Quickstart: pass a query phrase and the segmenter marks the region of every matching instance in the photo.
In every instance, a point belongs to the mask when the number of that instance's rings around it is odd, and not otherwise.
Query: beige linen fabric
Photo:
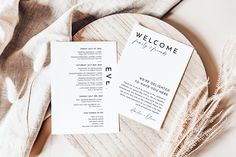
[[[123,12],[137,12],[151,15],[159,18],[181,0],[89,0],[32,0],[19,2],[19,0],[0,0],[0,156],[5,157],[21,157],[28,156],[33,143],[36,138],[43,121],[50,102],[50,41],[70,41],[73,34],[86,24],[106,15]]]

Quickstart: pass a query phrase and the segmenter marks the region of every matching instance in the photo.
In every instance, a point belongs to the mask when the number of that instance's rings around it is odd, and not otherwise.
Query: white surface
[[[203,61],[207,71],[208,76],[210,77],[211,85],[210,90],[212,94],[217,78],[218,68],[218,64],[220,60],[220,56],[219,55],[223,48],[225,43],[228,39],[236,36],[236,0],[185,0],[176,8],[172,11],[170,15],[166,16],[164,20],[171,24],[179,30],[190,40],[197,50],[201,57]],[[213,142],[209,144],[201,150],[198,154],[198,156],[203,157],[235,157],[236,149],[235,151],[236,139],[236,120],[231,124],[231,128],[221,136],[220,136]],[[52,156],[63,157],[67,156],[71,157],[80,156],[78,151],[75,150],[72,146],[68,144],[64,137],[58,136],[52,136],[48,141],[48,143],[45,147],[43,152],[39,157],[47,157]]]
[[[204,63],[207,73],[210,78],[211,85],[210,92],[212,93],[217,79],[218,67],[220,59],[219,55],[223,48],[226,41],[231,38],[236,36],[236,0],[185,0],[171,12],[171,14],[165,17],[163,21],[167,21],[170,24],[175,27],[184,34],[195,47],[195,48],[201,57]]]
[[[210,93],[214,90],[217,79],[218,68],[220,60],[220,54],[224,47],[225,42],[231,38],[236,38],[236,0],[187,0],[182,2],[178,7],[174,9],[170,15],[166,16],[165,20],[172,25],[182,32],[192,43],[195,47],[200,55],[202,59],[208,75],[210,78]],[[236,157],[236,152],[235,148],[236,144],[236,121],[233,121],[229,130],[212,142],[205,147],[199,152],[197,156],[204,157]]]

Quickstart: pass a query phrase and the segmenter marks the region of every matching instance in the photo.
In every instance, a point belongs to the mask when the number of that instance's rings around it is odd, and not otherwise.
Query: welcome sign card
[[[113,87],[109,93],[113,93],[107,103],[115,105],[121,114],[129,118],[137,121],[152,128],[159,130],[163,122],[183,75],[193,52],[193,48],[189,46],[167,37],[151,30],[140,25],[135,25],[127,42],[118,65],[116,74],[113,83]]]

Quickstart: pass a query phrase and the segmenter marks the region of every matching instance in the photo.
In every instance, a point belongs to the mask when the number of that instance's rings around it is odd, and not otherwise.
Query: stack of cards
[[[149,127],[159,130],[162,124],[173,99],[192,54],[193,48],[151,30],[140,25],[135,25],[127,42],[118,65],[117,64],[116,42],[111,41],[103,42],[55,42],[51,43],[51,64],[52,68],[51,72],[52,88],[52,134],[111,133],[115,133],[119,132],[119,123],[118,114],[121,114],[129,118],[137,121]]]

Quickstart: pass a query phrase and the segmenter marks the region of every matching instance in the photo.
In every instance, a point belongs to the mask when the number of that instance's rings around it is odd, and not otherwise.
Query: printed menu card
[[[137,121],[145,125],[158,130],[161,128],[162,124],[173,99],[181,80],[192,54],[193,48],[149,29],[140,25],[135,25],[126,43],[126,45],[122,53],[121,58],[118,64],[117,71],[115,74],[111,91],[108,93],[113,93],[109,100],[105,103],[112,103],[116,106],[119,113],[129,118]]]
[[[119,126],[118,115],[112,107],[111,104],[103,104],[101,100],[105,99],[104,94],[109,88],[114,69],[117,63],[116,50],[116,42],[51,42],[51,69],[52,113],[52,134],[64,134],[97,133],[112,133],[119,132]]]

